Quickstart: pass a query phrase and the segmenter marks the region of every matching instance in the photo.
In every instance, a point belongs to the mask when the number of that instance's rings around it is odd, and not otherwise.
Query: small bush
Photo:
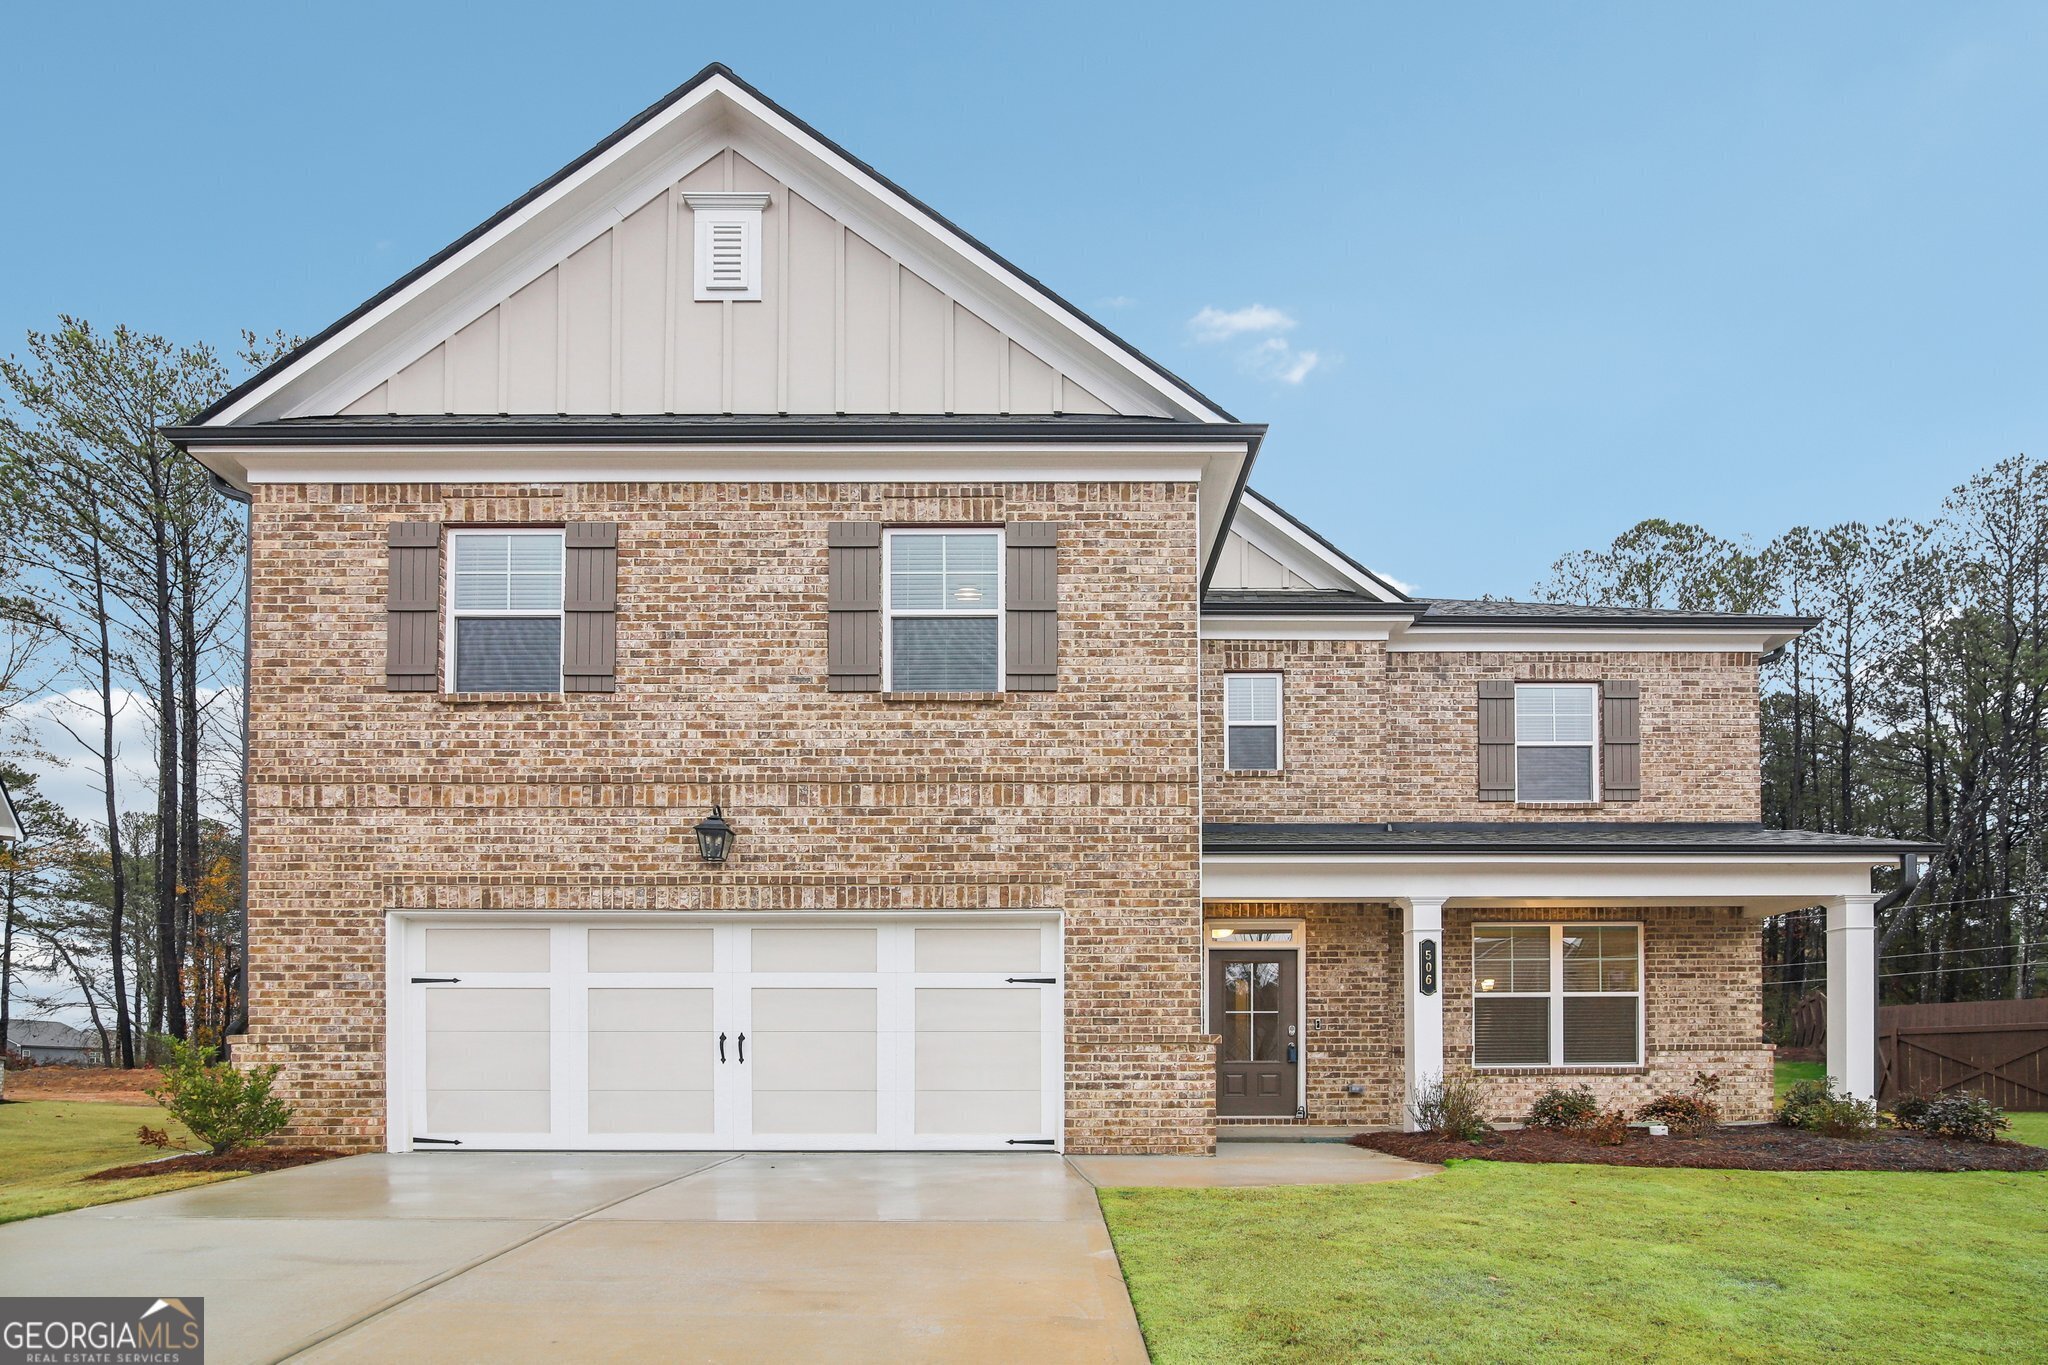
[[[1899,1126],[1906,1128],[1918,1128],[1922,1117],[1932,1103],[1931,1099],[1924,1096],[1911,1095],[1900,1097],[1894,1101],[1891,1112]]]
[[[1600,1114],[1600,1106],[1590,1090],[1583,1086],[1573,1088],[1553,1087],[1542,1092],[1534,1101],[1524,1121],[1527,1127],[1567,1131],[1583,1129]]]
[[[1839,1093],[1831,1080],[1799,1081],[1790,1086],[1779,1104],[1776,1117],[1781,1125],[1832,1137],[1858,1139],[1870,1137],[1879,1130],[1880,1120],[1875,1103]]]
[[[224,1154],[280,1132],[291,1120],[292,1108],[271,1094],[278,1069],[274,1064],[242,1071],[229,1063],[212,1061],[207,1050],[165,1036],[155,1039],[165,1057],[162,1088],[146,1092],[216,1154]]]
[[[1901,1113],[1900,1122],[1932,1136],[1975,1142],[1993,1142],[1998,1140],[2000,1132],[2011,1126],[2001,1108],[1975,1095],[1954,1093],[1941,1095],[1923,1102],[1910,1124]]]
[[[1491,1129],[1483,1116],[1478,1087],[1469,1080],[1458,1078],[1440,1078],[1422,1086],[1410,1111],[1420,1129],[1448,1139],[1479,1143]]]
[[[1629,1121],[1626,1111],[1617,1109],[1598,1112],[1593,1119],[1580,1130],[1580,1134],[1595,1145],[1617,1147],[1624,1145],[1627,1137]]]
[[[1637,1118],[1650,1123],[1667,1125],[1674,1133],[1690,1135],[1714,1126],[1721,1119],[1718,1105],[1712,1097],[1721,1087],[1721,1079],[1716,1073],[1702,1072],[1695,1075],[1688,1091],[1670,1092],[1655,1097],[1637,1111]]]

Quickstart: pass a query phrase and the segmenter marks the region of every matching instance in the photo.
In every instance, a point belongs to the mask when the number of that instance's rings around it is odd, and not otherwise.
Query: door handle
[[[719,1060],[722,1065],[726,1062],[725,1049],[727,1038],[725,1033],[721,1032],[718,1038]]]
[[[738,1063],[745,1064],[745,1055],[744,1048],[747,1035],[743,1032],[738,1035],[737,1043],[738,1047]]]

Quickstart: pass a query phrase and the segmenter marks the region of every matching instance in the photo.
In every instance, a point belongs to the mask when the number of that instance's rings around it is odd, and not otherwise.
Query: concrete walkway
[[[0,1227],[0,1284],[8,1295],[137,1295],[205,1298],[208,1360],[221,1364],[290,1359],[327,1362],[817,1358],[838,1361],[1144,1361],[1144,1347],[1092,1186],[1341,1183],[1430,1172],[1350,1147],[1234,1144],[1217,1157],[1062,1158],[1040,1154],[686,1154],[454,1153],[355,1157]]]

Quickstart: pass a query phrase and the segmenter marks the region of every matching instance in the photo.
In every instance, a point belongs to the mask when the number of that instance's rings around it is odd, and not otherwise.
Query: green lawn
[[[94,1171],[144,1160],[159,1154],[138,1144],[135,1132],[143,1124],[168,1130],[180,1145],[196,1151],[200,1146],[157,1106],[56,1100],[33,1100],[0,1104],[0,1223],[232,1178],[230,1174],[189,1174],[103,1182],[84,1182],[79,1177]]]
[[[1820,1080],[1826,1078],[1826,1068],[1823,1062],[1777,1062],[1775,1066],[1774,1088],[1776,1097],[1781,1097],[1791,1084],[1805,1080]]]
[[[2048,1175],[1793,1174],[1528,1165],[1467,1161],[1432,1179],[1373,1186],[1226,1190],[1103,1190],[1100,1197],[1148,1343],[1157,1361],[1648,1359],[1758,1361],[1852,1359],[1929,1360],[2040,1358],[2048,1349]]]

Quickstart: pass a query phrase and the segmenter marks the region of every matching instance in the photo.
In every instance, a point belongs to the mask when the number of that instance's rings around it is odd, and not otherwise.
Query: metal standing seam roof
[[[1866,855],[1879,859],[1935,851],[1938,845],[1921,841],[1777,829],[1741,822],[1501,822],[1209,823],[1202,829],[1205,854],[1354,854],[1428,852],[1478,854],[1556,853],[1669,853],[1719,855],[1787,854],[1825,856]]]

